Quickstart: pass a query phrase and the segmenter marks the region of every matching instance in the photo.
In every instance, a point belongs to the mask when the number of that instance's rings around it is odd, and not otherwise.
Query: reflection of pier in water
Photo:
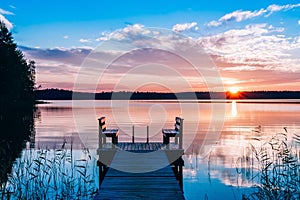
[[[99,133],[99,147],[97,152],[99,156],[98,164],[99,168],[99,181],[100,185],[98,193],[94,199],[114,199],[118,198],[125,199],[157,198],[168,199],[184,199],[183,194],[183,178],[182,174],[184,162],[182,158],[184,151],[182,147],[182,120],[181,123],[181,127],[174,139],[174,144],[165,139],[163,143],[151,142],[150,143],[148,137],[145,143],[135,143],[134,138],[134,132],[133,130],[132,142],[118,142],[118,139],[112,137],[112,143],[107,143],[105,133],[104,135],[100,129]]]

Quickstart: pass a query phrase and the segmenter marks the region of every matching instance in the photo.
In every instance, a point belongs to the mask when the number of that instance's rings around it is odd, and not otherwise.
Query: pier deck
[[[114,146],[111,144],[106,144],[100,149],[98,149],[99,159],[101,164],[99,167],[105,166],[104,170],[100,170],[103,175],[98,193],[95,197],[96,200],[103,199],[184,199],[182,188],[182,171],[183,161],[181,157],[183,150],[178,148],[177,144],[169,145],[161,143],[119,143]],[[106,157],[103,161],[100,159]]]

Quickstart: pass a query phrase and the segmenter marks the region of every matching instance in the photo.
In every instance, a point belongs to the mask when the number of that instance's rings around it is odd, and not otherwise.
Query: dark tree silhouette
[[[30,140],[30,136],[34,137],[34,107],[35,67],[34,62],[26,60],[22,52],[18,49],[16,44],[14,43],[12,35],[6,27],[4,23],[0,21],[0,189],[3,184],[6,183],[7,179],[14,161],[20,154],[24,145],[25,140]]]
[[[35,72],[35,65],[34,61],[27,61],[21,51],[17,47],[13,40],[12,34],[6,27],[4,23],[0,21],[0,98],[0,102],[2,106],[15,105],[21,105],[22,107],[26,105],[33,105],[34,101]]]

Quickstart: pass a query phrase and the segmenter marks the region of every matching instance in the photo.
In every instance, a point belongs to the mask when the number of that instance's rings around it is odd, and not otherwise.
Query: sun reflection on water
[[[238,112],[237,109],[237,105],[235,100],[233,100],[231,104],[231,114],[233,117],[237,116]]]

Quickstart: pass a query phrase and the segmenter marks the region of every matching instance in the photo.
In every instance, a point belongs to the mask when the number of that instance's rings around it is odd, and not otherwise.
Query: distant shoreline
[[[36,99],[35,104],[50,104],[50,102],[45,101],[41,100],[37,100]]]
[[[55,89],[47,89],[43,90],[39,90],[35,91],[36,101],[37,99],[38,104],[44,103],[48,100],[92,100],[90,99],[99,100],[157,100],[214,100],[259,100],[286,99],[300,99],[300,91],[252,91],[240,92],[237,94],[231,94],[228,92],[191,92],[171,93],[149,92],[110,92],[92,93],[74,92],[69,90]],[[250,103],[249,101],[244,103]]]

